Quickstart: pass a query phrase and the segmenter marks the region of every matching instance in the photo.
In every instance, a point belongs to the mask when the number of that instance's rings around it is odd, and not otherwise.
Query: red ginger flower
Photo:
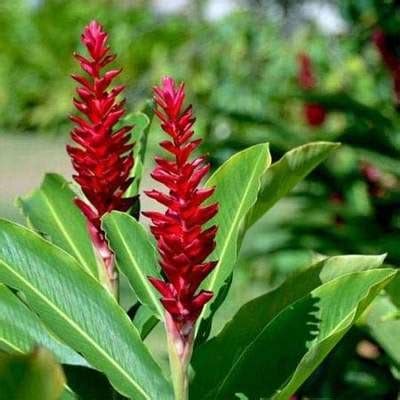
[[[118,101],[117,97],[123,90],[125,86],[119,86],[109,89],[111,82],[122,71],[116,68],[103,73],[102,69],[115,60],[116,56],[110,53],[110,49],[107,45],[108,35],[99,23],[92,21],[84,30],[81,40],[87,49],[89,54],[88,58],[78,54],[74,54],[81,67],[87,73],[88,78],[78,75],[72,75],[73,79],[81,85],[76,89],[79,99],[74,98],[74,105],[86,118],[72,115],[71,119],[76,125],[70,136],[78,146],[77,147],[67,146],[67,150],[71,158],[76,174],[74,178],[81,188],[87,200],[75,199],[76,203],[86,217],[93,242],[103,258],[108,274],[112,279],[113,260],[112,253],[108,246],[101,228],[101,217],[106,213],[112,210],[126,211],[134,204],[135,198],[123,198],[124,193],[132,182],[130,172],[134,162],[132,152],[133,144],[129,144],[131,137],[130,133],[132,126],[126,126],[115,131],[115,126],[124,114],[124,101]]]
[[[300,53],[298,57],[299,70],[298,71],[298,83],[301,88],[306,91],[313,90],[317,84],[314,72],[311,58],[305,53]],[[304,103],[304,115],[308,125],[315,127],[321,126],[324,122],[326,118],[326,109],[321,105],[317,103]]]
[[[203,307],[213,296],[212,292],[206,291],[197,292],[200,284],[213,269],[217,262],[206,260],[215,247],[216,225],[206,229],[202,228],[217,212],[217,204],[202,206],[202,203],[212,195],[214,188],[199,188],[199,183],[211,168],[203,156],[189,160],[190,155],[199,145],[202,140],[191,140],[194,133],[192,128],[195,121],[191,106],[184,108],[185,93],[183,84],[177,86],[172,78],[165,77],[161,86],[154,88],[155,112],[161,121],[161,128],[170,136],[170,140],[164,141],[159,145],[173,155],[172,161],[159,157],[155,159],[157,165],[152,174],[153,178],[169,188],[168,194],[156,190],[146,191],[147,195],[167,207],[165,212],[147,212],[143,214],[152,220],[151,230],[157,241],[159,253],[161,257],[160,263],[166,281],[153,278],[149,279],[162,296],[161,301],[172,319],[179,334],[185,337],[189,335]]]

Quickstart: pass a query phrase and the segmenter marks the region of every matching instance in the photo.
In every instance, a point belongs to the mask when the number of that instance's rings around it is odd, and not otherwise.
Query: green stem
[[[188,400],[189,388],[188,370],[193,348],[193,332],[188,336],[183,338],[177,331],[174,323],[168,313],[166,313],[166,321],[167,333],[168,349],[172,380],[175,397],[175,400]]]

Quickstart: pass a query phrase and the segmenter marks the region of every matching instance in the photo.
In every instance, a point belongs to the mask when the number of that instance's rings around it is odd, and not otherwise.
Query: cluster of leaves
[[[352,252],[373,254],[388,251],[388,261],[396,266],[400,261],[398,208],[400,164],[399,116],[393,106],[392,83],[371,41],[372,32],[376,26],[382,26],[393,34],[397,33],[398,9],[394,1],[344,1],[340,4],[351,30],[339,40],[321,35],[315,28],[300,31],[289,42],[263,14],[237,13],[216,24],[200,20],[188,25],[185,17],[160,18],[146,8],[124,7],[117,1],[110,7],[94,2],[46,0],[34,6],[23,0],[5,0],[0,7],[1,33],[0,49],[4,59],[0,67],[0,104],[3,128],[39,129],[57,129],[70,109],[71,85],[65,77],[72,69],[71,51],[76,47],[80,29],[88,19],[98,15],[111,29],[113,42],[129,79],[136,82],[134,91],[128,92],[128,102],[138,102],[147,96],[147,89],[161,69],[190,80],[200,112],[200,122],[205,133],[204,149],[210,151],[215,168],[234,152],[268,140],[273,158],[282,158],[268,170],[291,169],[293,173],[303,157],[303,151],[313,153],[313,147],[287,151],[312,140],[340,140],[343,144],[318,171],[299,187],[292,199],[283,203],[252,229],[243,244],[242,259],[250,276],[274,285],[286,278],[288,272],[309,263],[308,248],[329,255]],[[393,283],[388,295],[380,296],[368,310],[357,329],[352,331],[300,393],[338,398],[338,391],[349,398],[354,392],[372,396],[390,396],[398,376],[400,357],[396,339],[398,331],[396,289]],[[58,222],[38,213],[38,205],[51,215],[55,206],[45,201],[50,196],[61,208],[60,215],[76,218],[76,210],[64,208],[74,195],[60,177],[49,176],[31,201],[21,201],[24,212],[34,227],[49,240],[73,254],[84,268],[95,273],[95,263],[89,241],[83,248],[65,238],[63,225],[53,232]],[[306,48],[315,64],[319,85],[312,93],[301,93],[296,80],[296,54]],[[303,120],[301,108],[304,101],[316,101],[326,107],[329,116],[323,126],[311,129]],[[287,178],[277,172],[273,198],[259,199],[246,220],[258,220],[286,191],[280,186]],[[129,262],[131,256],[120,248],[121,268],[135,283],[141,267],[147,275],[155,271],[145,269],[154,262],[154,254],[148,251],[149,261],[142,264]],[[134,321],[144,337],[153,328],[154,320],[148,318],[154,294],[134,314]],[[355,350],[361,339],[368,339],[379,346],[380,356],[367,362]],[[230,374],[221,389],[210,388],[209,398],[217,392],[227,396],[234,380]],[[109,228],[117,238],[125,220],[109,221]],[[199,332],[199,338],[207,338],[210,319],[205,319]],[[373,167],[379,181],[371,181],[365,173],[365,167]],[[69,237],[79,237],[79,225],[73,225]],[[125,238],[133,241],[129,247],[134,248],[137,238],[131,232]],[[228,288],[227,274],[221,273],[221,282]],[[227,258],[222,270],[231,268],[232,259]],[[30,55],[20,44],[30,42]],[[65,199],[56,196],[62,186]],[[194,362],[201,366],[203,361],[195,355]],[[220,333],[229,340],[229,329]],[[244,231],[242,227],[238,235],[241,244]],[[209,346],[221,345],[220,338]],[[35,340],[22,349],[27,351]],[[370,380],[369,387],[365,382],[366,374]],[[136,294],[144,289],[135,286]]]
[[[117,267],[127,279],[138,301],[128,314],[99,282],[98,266],[83,217],[72,201],[76,194],[61,176],[49,174],[39,189],[19,202],[32,230],[4,220],[0,221],[0,307],[1,311],[0,342],[3,352],[26,353],[39,345],[50,349],[65,368],[66,382],[62,398],[102,398],[120,395],[136,399],[173,399],[171,385],[150,351],[146,338],[163,315],[157,295],[146,276],[158,276],[155,250],[149,235],[142,225],[126,213],[114,212],[103,218],[103,226],[116,257]],[[204,287],[219,295],[206,309],[198,329],[192,364],[193,378],[190,387],[190,399],[226,399],[241,394],[248,398],[288,398],[304,382],[350,328],[373,300],[397,276],[394,269],[381,267],[384,256],[359,256],[321,257],[310,266],[288,278],[282,285],[242,306],[219,334],[210,337],[212,320],[227,292],[242,241],[247,230],[268,211],[271,207],[335,149],[337,145],[324,142],[316,142],[291,151],[273,165],[267,144],[257,144],[234,155],[211,176],[205,185],[218,187],[211,201],[219,202],[220,210],[214,221],[220,227],[214,256],[219,262]],[[25,379],[30,383],[29,370],[35,375],[50,367],[37,354],[42,354],[40,350],[27,358],[7,359],[6,368],[12,370],[18,362],[27,370]],[[43,390],[42,400],[58,398],[59,381],[64,382],[63,374],[51,368],[54,378]],[[148,120],[143,114],[139,114],[135,138],[140,142]],[[138,145],[136,157],[140,160],[145,150]]]

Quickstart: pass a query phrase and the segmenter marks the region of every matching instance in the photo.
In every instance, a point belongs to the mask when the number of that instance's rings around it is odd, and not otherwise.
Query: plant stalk
[[[194,333],[192,328],[188,336],[182,336],[177,330],[175,324],[170,315],[166,311],[166,321],[168,348],[170,366],[174,392],[175,396],[175,400],[188,400],[189,390],[189,383],[188,370],[193,348],[193,341]]]

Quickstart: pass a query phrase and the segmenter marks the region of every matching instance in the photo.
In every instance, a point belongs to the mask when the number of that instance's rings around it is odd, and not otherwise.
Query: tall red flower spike
[[[386,34],[380,29],[377,29],[373,34],[373,41],[379,52],[383,61],[390,72],[392,78],[396,104],[398,107],[400,104],[400,58],[398,55],[398,38],[393,39]]]
[[[106,72],[102,71],[106,66],[115,60],[116,56],[110,53],[110,49],[107,44],[108,35],[99,23],[92,21],[84,30],[81,39],[89,54],[88,58],[78,54],[74,54],[82,69],[89,76],[72,75],[73,79],[81,85],[76,88],[79,99],[74,98],[73,102],[75,106],[86,118],[72,115],[71,120],[76,124],[71,133],[71,137],[78,147],[67,146],[67,151],[71,158],[73,166],[76,172],[73,179],[79,184],[86,199],[76,199],[75,202],[87,219],[89,231],[93,242],[103,259],[110,281],[113,281],[113,255],[107,244],[104,234],[101,228],[101,217],[106,213],[113,210],[126,211],[133,205],[135,199],[122,197],[132,181],[129,175],[134,163],[132,151],[134,145],[130,143],[132,126],[125,126],[116,130],[115,126],[124,114],[124,101],[118,101],[117,97],[123,90],[125,86],[119,86],[109,89],[110,84],[121,71],[120,69],[112,69]]]
[[[298,57],[298,63],[299,67],[298,74],[298,83],[301,88],[306,91],[313,90],[317,84],[315,76],[311,59],[308,55],[304,53],[300,53]],[[325,121],[327,112],[325,108],[321,105],[317,103],[308,103],[308,102],[304,104],[304,115],[308,125],[315,127],[321,126]]]
[[[177,331],[183,340],[188,337],[203,307],[214,296],[211,292],[203,290],[197,293],[200,284],[213,269],[217,262],[206,260],[215,247],[216,225],[206,229],[202,228],[218,211],[217,203],[205,206],[201,204],[213,194],[215,188],[199,188],[199,184],[210,168],[203,155],[190,161],[189,156],[199,145],[202,140],[192,140],[194,119],[191,106],[184,107],[185,95],[184,84],[176,85],[173,79],[165,77],[161,86],[154,88],[155,112],[161,121],[161,127],[170,139],[160,143],[161,147],[172,154],[172,160],[156,158],[157,165],[152,174],[153,178],[164,185],[170,190],[167,194],[154,189],[145,193],[166,207],[166,212],[147,212],[143,214],[152,220],[151,230],[157,241],[161,265],[165,280],[150,278],[152,283],[162,296],[162,302],[172,320]]]

